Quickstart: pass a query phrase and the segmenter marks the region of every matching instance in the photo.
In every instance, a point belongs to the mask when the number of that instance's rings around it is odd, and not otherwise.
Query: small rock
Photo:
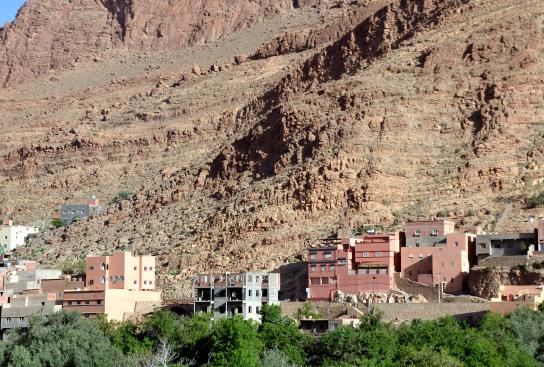
[[[195,75],[200,76],[202,73],[201,69],[198,65],[194,64],[196,65],[193,65],[192,71]]]
[[[240,64],[246,61],[248,57],[246,54],[239,54],[241,55],[236,55],[234,58],[236,64]]]

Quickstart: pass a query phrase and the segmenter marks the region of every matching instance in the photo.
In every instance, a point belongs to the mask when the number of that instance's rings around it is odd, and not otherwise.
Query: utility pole
[[[438,303],[441,303],[441,292],[442,284],[441,280],[440,273],[438,273],[438,281],[439,279],[438,288]]]

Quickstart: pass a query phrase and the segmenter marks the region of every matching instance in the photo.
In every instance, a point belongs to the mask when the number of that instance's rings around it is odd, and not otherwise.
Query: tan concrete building
[[[155,289],[155,258],[151,256],[134,256],[129,252],[116,252],[111,256],[89,256],[86,260],[86,281],[85,288],[80,290],[68,290],[63,293],[63,308],[70,311],[77,310],[87,317],[94,318],[98,314],[106,314],[108,319],[121,321],[138,310],[145,309],[151,309],[161,304],[161,292]]]
[[[528,307],[534,310],[537,310],[539,304],[544,301],[544,285],[501,285],[497,297],[491,299],[491,311],[502,314],[505,314],[514,310],[519,307],[524,306]]]

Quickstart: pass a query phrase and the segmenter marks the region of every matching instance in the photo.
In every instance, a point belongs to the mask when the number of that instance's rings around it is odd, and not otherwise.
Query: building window
[[[113,281],[113,276],[110,276],[109,278],[109,282],[112,283]]]
[[[317,254],[315,253],[311,253],[310,255],[310,259],[315,260],[317,259]]]
[[[433,229],[431,233],[431,236],[436,236],[438,235],[438,231],[437,229]]]
[[[486,244],[484,243],[480,243],[479,246],[480,248],[485,249],[486,248]]]
[[[135,286],[137,284],[137,280],[134,280],[133,283]]]
[[[259,314],[260,312],[260,307],[258,306],[256,306],[256,313]]]
[[[445,265],[445,264],[442,260],[441,265],[443,268]]]
[[[153,267],[149,267],[149,270],[152,271],[153,269]]]
[[[97,305],[101,305],[102,301],[101,300],[97,300],[96,303]]]
[[[144,266],[144,271],[147,271],[147,266]]]
[[[330,271],[335,271],[335,265],[330,265]]]
[[[90,279],[92,280],[89,280],[89,285],[94,285],[94,280]]]
[[[326,270],[326,265],[321,265],[321,272],[326,272],[327,268]]]
[[[312,271],[310,272],[315,272],[316,270],[316,265],[311,265],[310,270]]]
[[[252,290],[248,290],[248,296],[251,297],[252,297]]]
[[[260,297],[260,290],[256,290],[256,297]]]
[[[133,270],[134,268],[135,272],[137,270],[137,266],[134,266]]]
[[[367,252],[363,252],[362,254],[363,258],[368,258],[369,257],[369,253]]]
[[[419,229],[415,229],[414,232],[414,236],[419,237],[420,235],[420,231]]]
[[[419,243],[415,243],[415,247],[420,247],[420,244]]]
[[[153,283],[153,281],[149,281],[149,285],[152,285]]]
[[[454,246],[458,247],[459,246],[459,242],[458,241],[454,241]]]
[[[329,283],[332,284],[336,284],[337,282],[336,283],[336,279],[335,277],[331,277],[330,279],[329,277]]]
[[[91,271],[95,270],[94,269],[94,266],[90,266],[89,269]]]
[[[252,306],[248,306],[248,313],[252,313]]]
[[[102,263],[101,266],[101,270],[106,270],[106,266],[105,263]]]
[[[147,283],[146,279],[145,281],[144,279],[143,284],[146,285]]]
[[[81,304],[81,301],[77,301],[76,304],[79,305]]]
[[[332,253],[330,251],[326,251],[324,257],[327,259],[331,259],[332,257]]]
[[[343,266],[341,265],[345,265],[347,264],[347,260],[345,258],[343,259],[339,259],[338,261],[338,265]]]
[[[312,278],[310,278],[310,284],[313,286],[322,284],[320,282],[320,278],[316,277]]]
[[[501,248],[501,244],[499,243],[494,243],[493,246],[493,248],[497,248],[500,249]]]
[[[381,257],[382,256],[382,252],[380,251],[376,251],[375,253],[375,257]]]
[[[451,261],[451,266],[454,267],[455,266],[455,262],[453,261]]]
[[[100,279],[100,283],[103,284],[105,283],[105,278],[103,275]]]
[[[6,318],[6,323],[9,324],[11,323],[11,318]]]
[[[74,303],[72,301],[68,301],[68,305],[72,305]]]
[[[88,300],[84,302],[86,303],[84,304],[89,305],[90,301],[89,302]]]
[[[321,280],[321,284],[324,285],[328,285],[329,283],[329,278],[327,277],[322,277]]]
[[[418,257],[419,259],[419,261],[423,261],[423,255],[420,254]]]

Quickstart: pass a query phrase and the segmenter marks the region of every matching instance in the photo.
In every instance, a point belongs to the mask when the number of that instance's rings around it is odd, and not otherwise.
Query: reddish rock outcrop
[[[19,12],[17,19],[0,30],[0,87],[8,86],[52,70],[56,70],[78,60],[93,58],[100,59],[97,55],[109,49],[148,50],[171,50],[216,40],[235,31],[249,27],[273,15],[293,7],[293,2],[289,0],[260,0],[256,1],[236,0],[223,1],[219,0],[184,0],[172,2],[143,0],[76,0],[67,2],[62,0],[28,0]]]

